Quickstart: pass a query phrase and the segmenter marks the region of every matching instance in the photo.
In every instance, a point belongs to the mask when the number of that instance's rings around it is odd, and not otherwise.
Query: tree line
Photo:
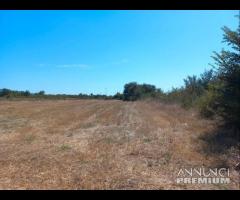
[[[12,90],[4,88],[2,89],[0,89],[0,97],[8,99],[26,98],[31,99],[112,99],[112,96],[105,95],[99,94],[85,94],[81,93],[77,95],[73,94],[74,95],[66,94],[46,94],[43,90],[36,93],[31,93],[29,90],[23,91]]]

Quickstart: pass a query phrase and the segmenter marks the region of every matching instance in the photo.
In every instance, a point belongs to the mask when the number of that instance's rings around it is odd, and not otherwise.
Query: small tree
[[[31,93],[27,90],[22,94],[27,97],[31,95]]]
[[[222,84],[219,85],[222,87],[217,88],[220,95],[217,100],[219,101],[218,114],[224,118],[227,123],[230,123],[240,127],[240,52],[240,28],[235,32],[226,27],[223,28],[224,34],[224,42],[226,42],[232,47],[233,51],[228,51],[222,50],[220,54],[215,52],[215,56],[213,56],[214,60],[215,60],[218,67],[218,79]]]
[[[130,82],[132,83],[125,84],[123,94],[123,99],[129,101],[134,101],[140,98],[140,91],[137,83],[135,82]]]
[[[42,95],[41,96],[45,95],[45,91],[41,90],[43,91],[39,91],[38,95]]]
[[[11,90],[4,88],[0,90],[0,97],[2,97],[10,95],[11,91]]]
[[[240,26],[235,32],[226,27],[221,28],[224,32],[224,38],[223,42],[227,43],[231,48],[231,50],[225,50],[223,49],[220,53],[214,52],[214,56],[212,56],[215,61],[214,67],[216,71],[216,79],[209,89],[208,93],[209,99],[207,96],[207,102],[204,108],[208,107],[210,109],[215,111],[215,113],[222,117],[225,123],[229,124],[238,129],[240,129],[240,52]]]
[[[122,94],[118,92],[113,96],[113,100],[114,99],[122,100],[123,98],[123,94]]]

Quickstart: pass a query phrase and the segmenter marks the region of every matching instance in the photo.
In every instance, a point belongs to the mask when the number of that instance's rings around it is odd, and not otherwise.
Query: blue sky
[[[15,11],[0,10],[0,88],[7,88],[19,90],[29,90],[33,93],[43,89],[48,93],[66,93],[70,94],[87,93],[113,94],[117,92],[122,92],[124,84],[133,81],[152,84],[165,90],[183,85],[183,79],[188,75],[199,74],[210,68],[209,63],[213,63],[211,56],[213,51],[219,51],[225,46],[222,42],[222,26],[226,25],[235,30],[238,24],[237,19],[234,15],[238,14],[238,11],[132,11]]]

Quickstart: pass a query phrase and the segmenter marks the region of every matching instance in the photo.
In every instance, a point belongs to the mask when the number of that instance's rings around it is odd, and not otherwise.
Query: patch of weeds
[[[146,143],[147,143],[151,142],[151,139],[149,138],[145,138],[142,140]]]
[[[165,164],[169,164],[170,161],[172,156],[170,153],[166,153],[165,155],[164,153],[164,160],[165,158],[164,163]]]
[[[93,127],[95,125],[91,122],[88,122],[83,124],[82,123],[81,128],[86,129]]]
[[[103,142],[107,144],[119,143],[118,142],[118,140],[113,138],[114,137],[107,137],[103,139]]]
[[[152,162],[154,161],[148,160],[145,162],[147,163],[147,167],[153,167],[154,163]]]
[[[89,161],[88,160],[80,159],[82,160],[78,160],[77,163],[79,163],[81,165],[85,165],[89,164]]]
[[[228,185],[220,184],[212,184],[214,185],[220,190],[227,190],[230,189],[226,186]]]
[[[234,130],[228,129],[227,128],[223,126],[219,126],[218,128],[209,132],[207,132],[199,136],[199,139],[205,142],[205,145],[203,145],[202,152],[208,155],[210,154],[214,155],[215,154],[222,154],[231,148],[235,147],[236,148],[237,147],[239,143],[239,139],[236,132]]]
[[[187,185],[185,184],[173,184],[177,187],[180,187],[182,189],[188,189]]]
[[[167,143],[165,138],[157,138],[154,140],[158,142],[156,143],[161,146]]]
[[[26,142],[30,144],[31,143],[36,139],[36,136],[32,134],[31,135],[27,135],[25,138]]]
[[[60,150],[64,151],[72,149],[71,148],[69,145],[65,144],[64,144],[60,146]]]

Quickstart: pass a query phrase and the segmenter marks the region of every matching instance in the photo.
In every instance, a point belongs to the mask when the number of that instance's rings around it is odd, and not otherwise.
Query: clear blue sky
[[[239,25],[235,16],[239,11],[108,11],[5,11],[1,10],[0,15],[0,88],[6,88],[36,92],[43,89],[48,93],[67,93],[71,94],[86,93],[102,93],[113,94],[118,91],[122,92],[124,84],[131,81],[153,84],[165,91],[183,84],[183,79],[188,75],[199,74],[210,67],[212,51],[218,51],[223,48],[221,27],[225,25],[234,29]]]

